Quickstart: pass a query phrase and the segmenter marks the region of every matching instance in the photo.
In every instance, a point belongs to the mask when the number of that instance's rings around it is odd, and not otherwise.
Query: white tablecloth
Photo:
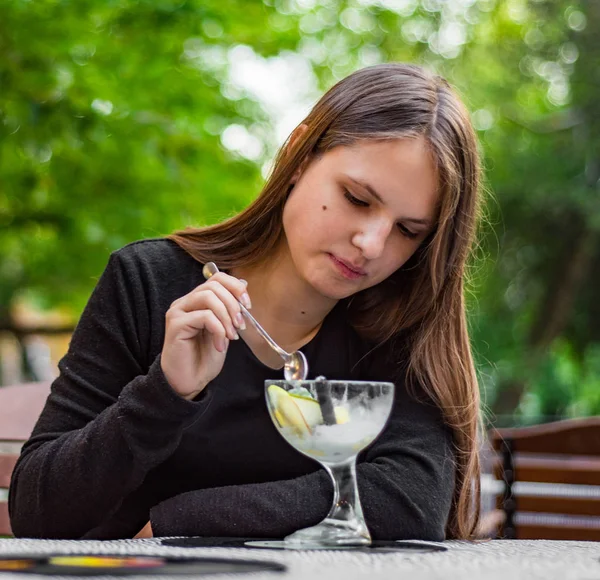
[[[275,561],[283,563],[288,568],[286,573],[261,573],[235,575],[231,577],[272,580],[277,578],[310,580],[314,578],[326,578],[330,580],[352,580],[356,578],[367,578],[371,580],[472,580],[476,579],[493,580],[600,580],[600,543],[590,542],[540,541],[519,541],[497,540],[475,544],[464,542],[444,542],[449,551],[430,553],[361,553],[346,551],[288,551],[240,548],[181,548],[162,546],[159,539],[108,541],[88,541],[0,539],[0,556],[35,552],[68,554],[89,553],[167,555],[174,557],[187,556],[205,556]],[[17,575],[0,573],[0,579],[16,579]]]

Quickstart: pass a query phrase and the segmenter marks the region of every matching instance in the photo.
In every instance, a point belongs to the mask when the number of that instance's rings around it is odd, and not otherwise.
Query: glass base
[[[366,526],[362,527],[358,527],[348,522],[327,518],[317,525],[299,530],[288,536],[284,540],[285,544],[291,547],[306,547],[311,545],[316,547],[327,546],[363,546],[371,544],[371,538]]]

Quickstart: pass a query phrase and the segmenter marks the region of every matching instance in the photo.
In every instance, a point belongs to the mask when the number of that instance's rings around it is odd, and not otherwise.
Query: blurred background
[[[359,67],[392,60],[424,64],[447,78],[457,88],[469,108],[480,139],[486,172],[487,215],[470,275],[468,300],[472,337],[488,420],[500,426],[528,424],[567,417],[600,414],[600,72],[600,3],[592,0],[119,0],[1,0],[0,5],[0,385],[51,379],[68,345],[69,336],[111,252],[136,239],[161,236],[184,226],[218,222],[243,208],[258,194],[275,152],[325,89]]]

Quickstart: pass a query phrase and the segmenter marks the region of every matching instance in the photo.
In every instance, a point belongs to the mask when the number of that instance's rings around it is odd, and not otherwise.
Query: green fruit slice
[[[303,395],[291,393],[276,385],[270,385],[267,390],[270,401],[273,408],[273,414],[276,420],[281,427],[293,427],[299,434],[311,433],[315,426],[323,424],[323,418],[319,403],[313,398]],[[349,421],[349,414],[347,409],[337,405],[334,409],[337,424],[343,424]]]
[[[290,395],[283,389],[275,385],[270,385],[267,390],[268,395],[272,406],[274,410],[274,415],[281,427],[292,427],[300,436],[311,434],[311,429],[298,405]]]
[[[311,398],[292,394],[293,395],[289,395],[294,401],[299,408],[306,422],[311,429],[316,426],[323,423],[322,413],[318,402]]]

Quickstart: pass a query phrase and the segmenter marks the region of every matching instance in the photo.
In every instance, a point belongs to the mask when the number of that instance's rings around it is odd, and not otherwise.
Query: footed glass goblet
[[[366,545],[371,544],[371,537],[363,516],[356,480],[356,458],[358,453],[374,441],[384,428],[391,412],[394,396],[394,384],[383,382],[320,380],[300,381],[265,381],[266,396],[269,413],[279,432],[289,444],[302,453],[321,463],[332,479],[334,487],[333,505],[325,519],[315,526],[299,530],[284,539],[285,547],[300,548]]]

